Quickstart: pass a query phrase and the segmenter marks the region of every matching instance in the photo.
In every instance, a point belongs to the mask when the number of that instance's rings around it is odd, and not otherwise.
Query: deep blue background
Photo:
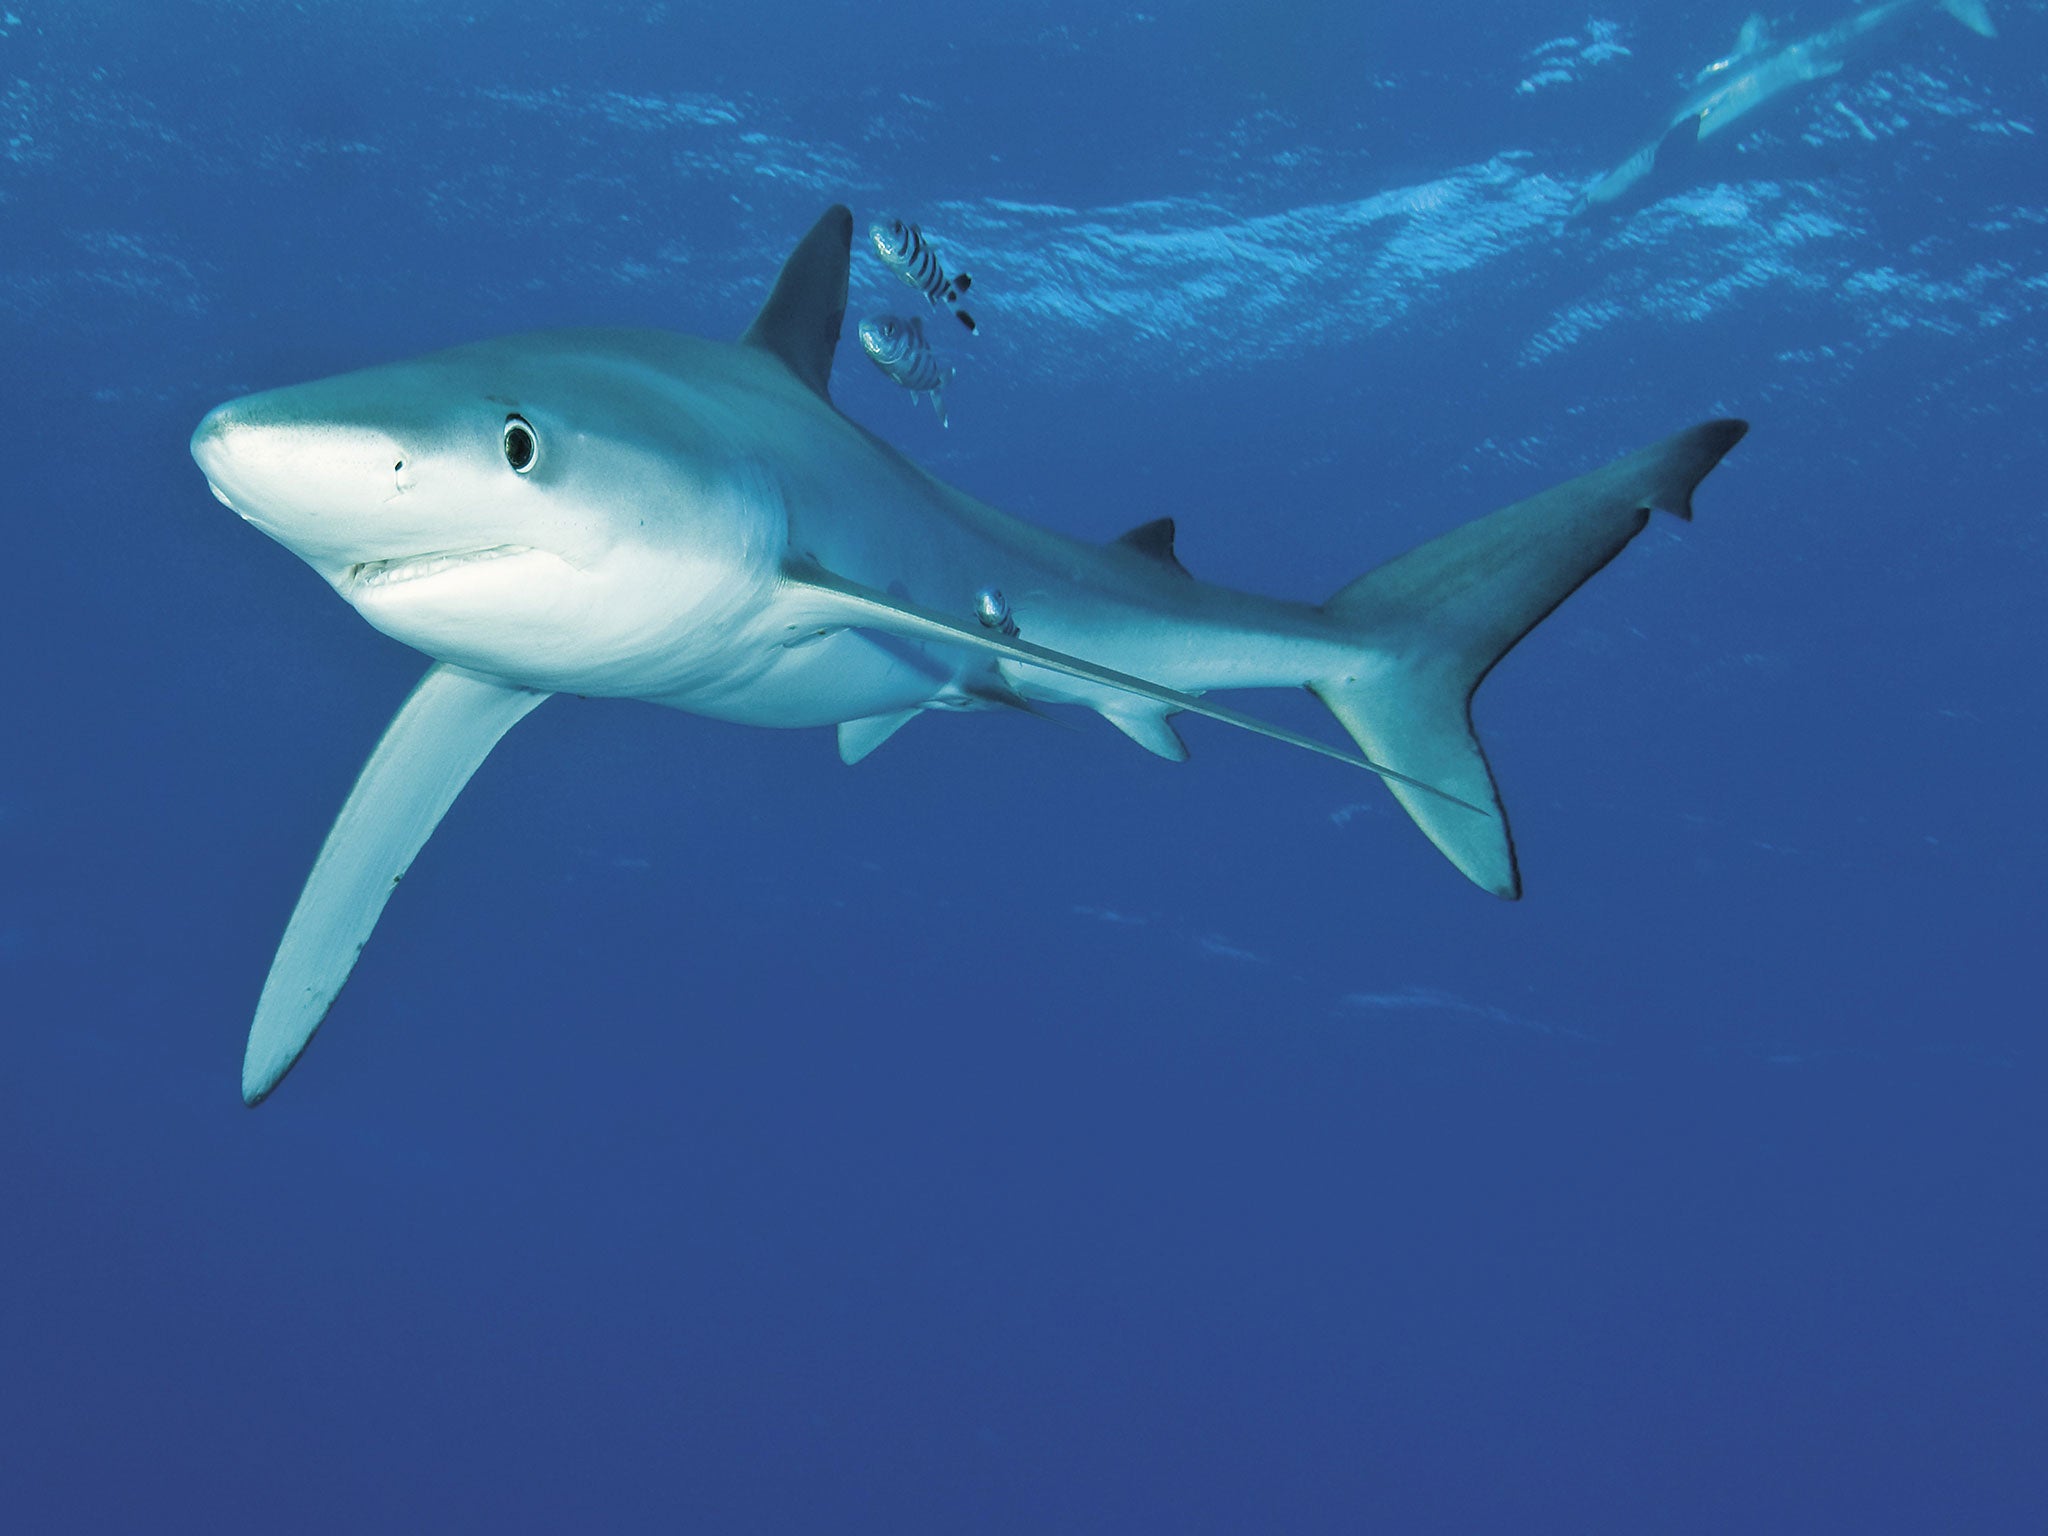
[[[0,736],[0,1509],[17,1529],[2038,1531],[2048,1516],[2048,1191],[2039,992],[2047,233],[2043,5],[1994,0],[1996,46],[1935,16],[1608,221],[1559,227],[1576,189],[1623,157],[1741,21],[1744,5],[1486,5],[1401,21],[1315,5],[714,6],[11,4],[0,32],[0,363],[11,695]],[[633,705],[551,702],[488,762],[406,881],[316,1050],[260,1113],[236,1104],[240,1038],[285,914],[358,765],[421,666],[209,497],[183,446],[201,412],[233,394],[512,329],[599,322],[736,334],[792,241],[830,200],[920,219],[977,273],[985,337],[957,345],[951,432],[848,355],[839,400],[945,476],[1025,516],[1092,537],[1170,512],[1199,574],[1311,599],[1416,541],[1709,414],[1755,420],[1686,527],[1666,518],[1499,669],[1477,711],[1517,829],[1529,897],[1502,906],[1460,881],[1370,781],[1198,720],[1174,769],[1094,723],[929,719],[848,771],[823,733],[756,733]],[[915,303],[863,257],[856,306]],[[1325,730],[1308,700],[1257,698],[1267,714]]]

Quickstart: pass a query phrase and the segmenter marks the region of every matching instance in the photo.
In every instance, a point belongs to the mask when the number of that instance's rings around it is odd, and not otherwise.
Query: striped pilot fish
[[[915,394],[930,393],[942,427],[949,425],[942,392],[954,375],[952,368],[942,368],[923,332],[922,320],[878,313],[860,321],[859,336],[864,352],[884,374]]]
[[[927,242],[919,226],[893,218],[886,222],[876,222],[870,226],[870,239],[881,260],[906,283],[923,293],[933,305],[947,307],[971,334],[978,331],[977,323],[959,302],[971,285],[972,279],[965,271],[948,278],[944,267]]]

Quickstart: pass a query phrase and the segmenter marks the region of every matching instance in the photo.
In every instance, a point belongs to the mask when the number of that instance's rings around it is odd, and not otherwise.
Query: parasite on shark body
[[[1098,546],[1025,523],[939,481],[836,410],[828,386],[847,301],[852,214],[833,206],[798,245],[736,344],[643,330],[570,330],[510,336],[230,401],[203,418],[190,447],[216,498],[306,563],[374,627],[433,659],[369,758],[316,859],[262,988],[243,1063],[242,1096],[253,1105],[273,1091],[327,1015],[398,881],[473,772],[510,728],[554,693],[636,699],[753,726],[835,728],[841,759],[855,764],[924,712],[1081,705],[1159,757],[1187,758],[1173,716],[1202,715],[1376,773],[1453,866],[1488,892],[1511,899],[1522,889],[1505,814],[1469,715],[1474,689],[1516,641],[1641,532],[1655,508],[1690,518],[1694,489],[1747,430],[1741,421],[1711,420],[1451,531],[1341,586],[1320,603],[1272,599],[1194,578],[1178,560],[1169,518]],[[1217,690],[1305,686],[1333,712],[1357,751],[1250,717],[1207,697]]]
[[[1020,633],[1009,603],[1000,590],[992,587],[985,587],[975,594],[974,605],[977,618],[983,627],[996,630],[1007,636],[1014,637]]]

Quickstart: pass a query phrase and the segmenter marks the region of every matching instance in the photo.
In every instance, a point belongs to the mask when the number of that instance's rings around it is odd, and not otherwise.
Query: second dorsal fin
[[[846,206],[836,204],[828,208],[787,259],[766,302],[740,339],[743,344],[760,348],[778,357],[795,375],[820,396],[829,399],[830,374],[848,300],[848,279],[853,218]]]
[[[1114,547],[1124,548],[1162,565],[1183,576],[1190,574],[1178,560],[1174,549],[1175,523],[1173,517],[1162,517],[1137,526],[1111,542]]]

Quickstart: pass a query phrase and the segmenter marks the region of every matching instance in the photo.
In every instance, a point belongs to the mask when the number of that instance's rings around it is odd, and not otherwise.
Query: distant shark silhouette
[[[836,726],[843,760],[856,763],[921,712],[1080,704],[1163,758],[1186,758],[1171,715],[1202,714],[1376,771],[1457,868],[1500,897],[1520,894],[1509,830],[1468,713],[1474,688],[1514,643],[1643,528],[1653,507],[1690,517],[1692,490],[1747,429],[1740,421],[1712,421],[1434,540],[1345,586],[1321,606],[1269,599],[1194,580],[1177,560],[1167,518],[1098,547],[1025,524],[937,481],[833,407],[827,385],[846,306],[851,213],[833,206],[800,243],[738,345],[646,331],[567,331],[510,337],[235,400],[204,417],[191,449],[219,500],[306,561],[376,628],[436,658],[373,752],[328,837],[289,922],[257,1008],[244,1062],[243,1097],[259,1103],[298,1058],[342,987],[392,890],[462,787],[504,733],[552,692],[636,698],[731,721],[782,727]],[[1332,709],[1362,757],[1205,701],[1207,690],[1306,685]]]
[[[1806,83],[1830,77],[1843,69],[1850,53],[1859,45],[1915,15],[1938,7],[1985,38],[1996,34],[1983,0],[1884,0],[1824,30],[1782,46],[1775,45],[1764,17],[1753,15],[1743,25],[1732,53],[1700,70],[1693,93],[1673,112],[1659,133],[1614,170],[1588,188],[1572,211],[1575,216],[1619,201],[1656,169],[1668,170],[1682,155],[1768,102]]]

